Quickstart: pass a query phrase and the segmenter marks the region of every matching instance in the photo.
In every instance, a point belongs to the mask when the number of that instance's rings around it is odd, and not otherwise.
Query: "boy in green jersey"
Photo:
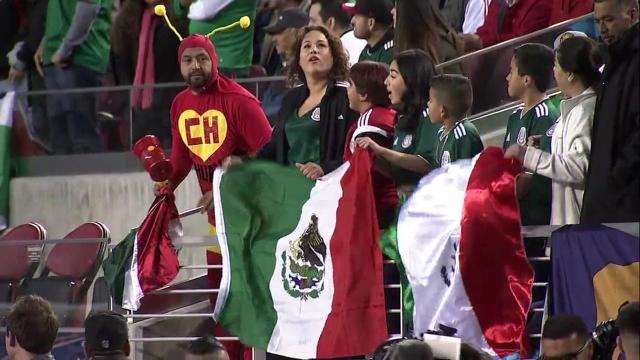
[[[441,167],[460,159],[472,158],[482,151],[484,147],[477,129],[470,121],[464,120],[472,106],[473,98],[473,92],[470,80],[464,76],[448,74],[434,77],[431,82],[429,101],[429,115],[433,123],[442,125],[438,133],[438,141],[435,152],[434,167]]]
[[[515,49],[507,79],[509,96],[523,101],[523,106],[518,107],[508,119],[507,128],[503,145],[503,149],[507,149],[512,144],[526,145],[528,138],[544,151],[551,152],[551,138],[554,125],[559,116],[559,112],[551,99],[547,98],[546,91],[549,87],[554,65],[554,58],[553,51],[546,46],[539,44],[525,44]],[[546,225],[550,223],[551,200],[551,179],[538,175],[525,173],[518,177],[517,189],[520,207],[522,225]]]

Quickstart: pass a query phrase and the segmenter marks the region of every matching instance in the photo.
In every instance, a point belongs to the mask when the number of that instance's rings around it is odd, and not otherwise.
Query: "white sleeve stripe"
[[[356,139],[358,135],[365,133],[376,133],[388,138],[390,134],[386,131],[380,128],[374,126],[366,125],[358,127],[352,136],[351,141],[355,140]]]
[[[536,117],[540,117],[540,111],[539,107],[536,107],[535,109],[536,113]]]

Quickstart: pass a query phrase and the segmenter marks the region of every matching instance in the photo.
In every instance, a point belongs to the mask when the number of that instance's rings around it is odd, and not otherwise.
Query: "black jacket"
[[[320,147],[320,165],[326,174],[338,168],[343,162],[343,155],[347,133],[352,123],[358,118],[358,114],[349,108],[347,93],[347,83],[339,81],[329,82],[326,93],[320,103],[320,124],[321,128]],[[304,84],[289,90],[283,99],[277,122],[274,127],[271,140],[260,153],[260,157],[271,159],[281,164],[289,165],[288,156],[289,147],[286,137],[285,126],[287,121],[294,112],[298,110],[309,95],[308,89]]]
[[[592,146],[581,215],[581,223],[630,222],[637,222],[640,218],[640,58],[639,50],[640,46],[639,27],[637,23],[624,34],[620,40],[609,48],[610,57],[603,74],[604,82],[597,100],[592,133]]]

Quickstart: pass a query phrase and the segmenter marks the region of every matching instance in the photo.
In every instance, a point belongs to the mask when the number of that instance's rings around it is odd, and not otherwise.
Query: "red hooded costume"
[[[179,62],[186,48],[203,48],[210,56],[212,63],[211,77],[202,92],[196,94],[189,88],[185,89],[174,98],[171,109],[172,145],[171,161],[174,170],[170,180],[173,189],[180,184],[194,165],[203,194],[212,190],[213,171],[229,155],[253,155],[269,141],[271,136],[271,128],[258,100],[240,85],[218,73],[218,59],[213,44],[207,36],[194,34],[186,38],[181,42],[178,52]],[[208,211],[209,224],[215,226],[213,211]]]
[[[195,93],[189,88],[185,89],[174,98],[171,109],[172,146],[171,161],[174,170],[170,179],[171,186],[175,189],[184,179],[193,167],[195,167],[202,194],[212,190],[214,169],[229,155],[253,155],[270,140],[272,130],[258,100],[240,85],[218,73],[218,59],[213,44],[207,36],[199,35],[191,35],[181,42],[178,52],[179,62],[186,48],[203,48],[210,56],[212,63],[211,78],[200,93]],[[232,360],[241,359],[250,353],[250,348],[245,348],[238,342],[224,342]],[[221,277],[221,269],[208,269],[208,288],[219,288]],[[207,264],[218,265],[223,262],[218,250],[207,252]],[[208,210],[208,222],[215,227],[214,211]],[[230,336],[222,328],[215,328],[216,336]],[[215,305],[216,295],[210,294],[210,302]]]

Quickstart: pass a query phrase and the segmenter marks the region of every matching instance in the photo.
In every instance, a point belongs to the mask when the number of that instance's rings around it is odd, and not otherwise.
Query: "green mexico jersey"
[[[383,63],[390,65],[393,60],[394,54],[394,35],[393,28],[389,28],[385,33],[381,40],[373,46],[366,45],[362,51],[359,57],[359,61],[371,61]]]
[[[219,68],[224,72],[234,72],[240,75],[248,74],[248,70],[251,65],[253,54],[253,46],[254,24],[257,4],[257,0],[234,0],[217,14],[214,18],[205,20],[191,20],[189,24],[189,34],[206,34],[217,28],[228,25],[237,21],[243,16],[250,16],[251,23],[250,27],[246,29],[242,29],[238,27],[225,31],[219,32],[210,38],[214,44],[219,60]],[[188,13],[189,9],[180,5],[180,0],[173,0],[174,10],[178,16],[186,17]]]
[[[546,99],[523,114],[522,106],[515,110],[509,118],[503,146],[504,150],[513,144],[526,145],[529,136],[542,135],[540,139],[540,149],[547,152],[551,152],[551,141],[554,125],[559,116],[559,112],[551,99]],[[551,180],[540,175],[534,174],[529,187],[528,192],[519,198],[521,217],[522,225],[546,225],[550,223],[551,201]]]
[[[289,163],[293,165],[300,163],[302,164],[310,162],[319,164],[320,160],[320,108],[318,107],[298,117],[297,110],[290,116],[285,125],[285,133],[289,147],[288,156]]]
[[[406,118],[402,116],[399,117],[395,132],[392,150],[408,154],[418,155],[433,166],[434,159],[437,140],[438,125],[432,123],[426,110],[422,112],[415,130],[411,131],[407,129],[404,123]],[[416,184],[420,179],[422,175],[406,170],[402,170],[398,169],[398,176],[400,184]]]
[[[477,129],[472,123],[467,120],[463,120],[456,123],[450,131],[446,132],[443,126],[438,133],[438,141],[435,154],[435,167],[441,167],[461,159],[469,159],[480,153],[484,148],[481,138]]]
[[[110,54],[110,40],[112,0],[81,0],[99,5],[99,12],[91,24],[86,37],[81,43],[74,47],[71,57],[71,62],[93,70],[104,75],[108,66]],[[49,0],[47,10],[44,39],[44,49],[43,58],[45,66],[51,64],[51,58],[61,45],[70,27],[73,20],[78,0]]]

